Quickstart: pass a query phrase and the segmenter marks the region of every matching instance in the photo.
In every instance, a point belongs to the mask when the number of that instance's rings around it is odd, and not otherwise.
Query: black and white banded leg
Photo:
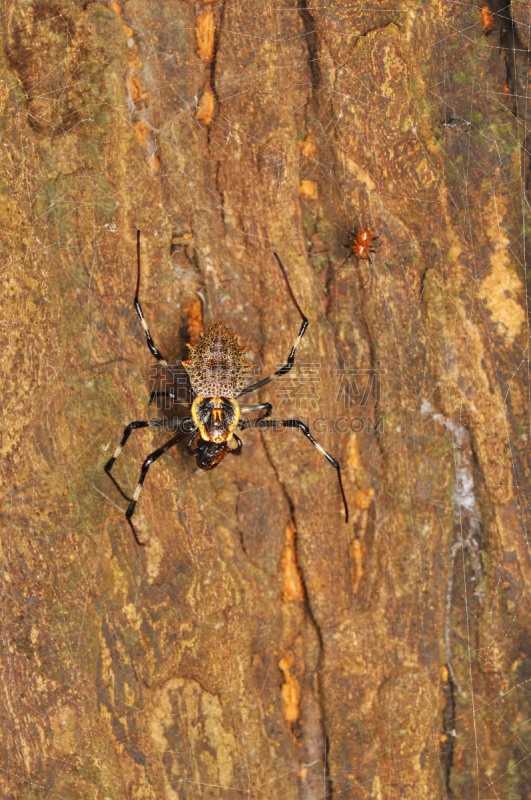
[[[177,376],[176,374],[169,365],[154,343],[144,318],[139,298],[141,268],[140,251],[140,231],[138,228],[137,233],[137,282],[134,303],[134,307],[137,312],[146,335],[147,344],[151,353],[176,380]]]
[[[112,468],[115,462],[121,453],[133,430],[143,428],[149,427],[149,422],[145,421],[132,421],[125,429],[120,443],[109,460],[105,465],[104,470],[109,476],[120,493],[129,503],[131,499],[125,494],[111,473]]]
[[[277,253],[273,254],[279,266],[289,292],[291,299],[302,319],[302,323],[296,340],[287,359],[287,363],[278,370],[272,375],[261,380],[256,383],[244,388],[237,397],[257,390],[273,380],[276,375],[283,375],[289,372],[293,367],[297,347],[301,340],[309,324],[308,320],[302,311],[295,297],[289,282],[286,271]]]
[[[348,507],[342,481],[341,473],[341,469],[338,461],[325,450],[313,437],[307,425],[300,420],[296,419],[285,420],[267,419],[261,419],[253,421],[242,420],[238,423],[241,430],[253,428],[261,429],[282,428],[298,428],[319,451],[336,470],[340,489],[345,511],[345,522],[348,522],[349,516]]]
[[[126,518],[131,528],[136,541],[141,546],[146,545],[139,540],[138,536],[132,522],[132,518],[140,495],[145,478],[152,464],[172,447],[179,443],[185,436],[190,435],[190,430],[180,430],[176,435],[169,440],[162,446],[149,455],[145,460],[142,466],[139,479],[128,508],[126,512]]]
[[[258,411],[264,411],[266,412],[259,417],[254,421],[266,418],[270,416],[273,408],[272,404],[268,402],[257,404],[248,404],[240,405],[240,411],[242,414],[246,414]]]

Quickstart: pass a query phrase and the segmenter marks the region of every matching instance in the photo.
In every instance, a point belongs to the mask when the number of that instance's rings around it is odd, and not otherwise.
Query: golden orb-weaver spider
[[[165,421],[178,423],[178,432],[162,446],[149,455],[143,463],[139,479],[132,498],[127,497],[111,473],[112,468],[133,430],[150,426],[149,421],[133,421],[126,427],[121,441],[104,469],[124,498],[129,501],[126,517],[138,545],[143,546],[132,523],[132,519],[145,478],[151,465],[168,450],[186,437],[188,452],[196,457],[197,465],[201,470],[209,470],[218,466],[227,454],[241,455],[243,443],[236,433],[236,429],[298,428],[336,469],[345,512],[345,522],[348,522],[348,508],[342,482],[340,464],[313,437],[307,425],[298,419],[269,419],[273,405],[267,402],[258,404],[239,404],[237,399],[262,387],[278,376],[288,373],[293,367],[297,347],[309,324],[293,293],[284,267],[278,255],[274,253],[292,301],[302,319],[300,330],[285,364],[272,375],[244,388],[245,375],[252,368],[244,362],[244,353],[247,348],[238,346],[237,339],[222,322],[218,322],[200,335],[196,345],[190,345],[190,360],[181,362],[188,374],[194,399],[190,406],[190,416]],[[149,350],[161,365],[176,379],[176,374],[155,345],[145,321],[139,299],[141,267],[140,262],[140,230],[137,234],[137,280],[134,305],[144,329]],[[259,411],[265,412],[255,420],[242,419],[240,415]],[[157,393],[151,393],[151,402]],[[230,446],[234,440],[236,447]]]

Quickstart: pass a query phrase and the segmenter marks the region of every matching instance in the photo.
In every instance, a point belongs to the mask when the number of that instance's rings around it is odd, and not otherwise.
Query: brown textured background
[[[2,437],[1,795],[6,798],[266,799],[528,798],[531,781],[529,588],[529,367],[526,271],[529,1],[480,7],[467,2],[180,2],[176,0],[3,0],[1,73]],[[353,406],[347,415],[365,417],[366,431],[318,436],[343,464],[352,520],[345,526],[333,471],[301,435],[246,435],[244,453],[210,474],[198,472],[181,446],[150,470],[137,517],[146,548],[136,548],[124,518],[125,503],[101,470],[129,420],[147,418],[150,356],[133,306],[136,226],[142,228],[143,308],[157,346],[175,362],[203,326],[223,318],[266,373],[284,360],[299,326],[270,253],[277,248],[311,324],[298,361],[320,363],[319,414],[330,421],[346,413],[336,400],[340,367],[383,368],[381,408]],[[355,217],[381,236],[374,273],[339,249]],[[118,479],[132,492],[143,457],[164,439],[138,430],[115,468]],[[274,383],[259,395],[278,404]]]

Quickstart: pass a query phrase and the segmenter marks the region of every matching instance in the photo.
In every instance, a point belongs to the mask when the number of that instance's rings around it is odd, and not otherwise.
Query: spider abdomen
[[[237,335],[232,334],[222,322],[218,322],[200,335],[196,345],[187,344],[190,350],[190,360],[182,362],[190,378],[192,389],[196,396],[203,397],[213,397],[236,398],[242,390],[247,372],[252,368],[245,363],[244,356],[247,347],[240,347],[237,343]]]

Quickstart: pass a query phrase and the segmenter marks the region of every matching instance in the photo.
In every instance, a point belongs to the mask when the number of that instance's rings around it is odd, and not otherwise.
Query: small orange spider
[[[354,228],[351,233],[347,233],[348,239],[348,243],[339,245],[339,249],[345,249],[350,251],[347,256],[341,264],[335,271],[337,272],[343,268],[349,259],[353,256],[361,260],[368,260],[370,265],[369,280],[373,269],[371,253],[377,253],[372,245],[380,236],[374,236],[370,229],[366,228],[362,228],[358,230]],[[330,251],[330,249],[314,252],[311,255],[315,256]],[[367,281],[359,288],[362,288],[369,282]],[[331,248],[333,250],[338,248]]]
[[[370,268],[369,273],[369,277],[360,288],[362,289],[366,286],[370,279],[373,269],[372,259],[370,254],[376,252],[372,245],[380,236],[373,236],[372,232],[367,228],[362,228],[356,232],[354,229],[350,237],[350,241],[347,247],[351,251],[343,263],[345,263],[352,255],[361,260],[368,260]]]
[[[373,242],[377,240],[380,236],[373,236],[372,232],[368,229],[362,229],[353,234],[352,242],[349,245],[353,255],[358,258],[368,260],[372,264],[370,254],[377,252],[371,246]]]

